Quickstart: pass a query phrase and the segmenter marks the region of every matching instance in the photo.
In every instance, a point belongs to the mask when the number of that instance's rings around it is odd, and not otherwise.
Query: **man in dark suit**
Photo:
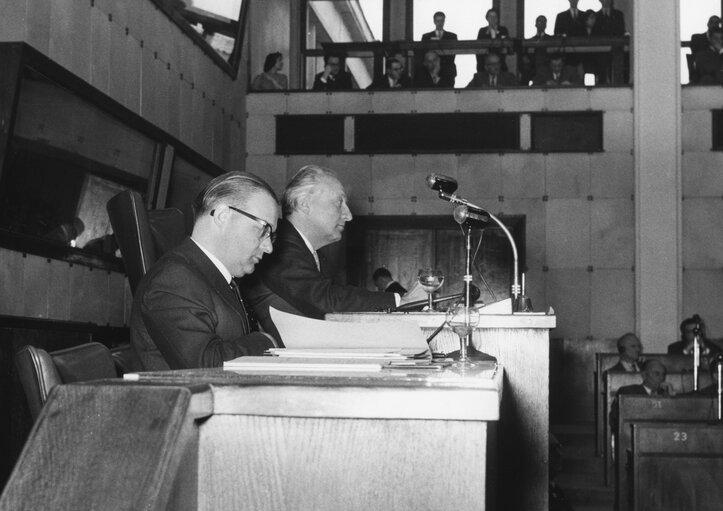
[[[351,76],[344,68],[344,59],[337,55],[324,55],[324,62],[325,65],[324,70],[316,75],[313,86],[313,90],[348,90],[352,89],[352,81]]]
[[[269,313],[269,306],[311,318],[322,319],[326,313],[337,312],[372,311],[391,308],[402,302],[401,297],[389,293],[368,291],[357,287],[344,285],[339,282],[333,269],[325,258],[318,250],[341,239],[345,223],[353,218],[346,202],[346,195],[343,187],[332,170],[313,165],[307,165],[299,170],[286,187],[282,201],[284,220],[280,221],[278,235],[272,256],[265,258],[254,273],[243,280],[244,296],[253,307],[254,312],[266,331],[278,336]]]
[[[422,35],[422,41],[458,41],[457,34],[443,30],[446,18],[444,12],[438,11],[433,16],[435,30]],[[455,63],[455,55],[444,55],[440,57],[440,62],[442,73],[451,78],[452,82],[452,86],[454,86],[454,80],[457,75],[457,71]]]
[[[369,90],[391,90],[411,87],[411,80],[404,72],[404,67],[401,61],[395,58],[389,58],[387,61],[386,73],[382,76],[376,78],[367,88]]]
[[[488,26],[480,28],[477,36],[477,40],[501,40],[509,38],[509,32],[506,27],[499,25],[499,12],[495,9],[489,9],[486,14],[486,19],[488,23]],[[476,54],[477,66],[477,71],[481,71],[483,68],[485,60],[485,54]],[[505,61],[504,56],[500,55],[501,68],[503,71],[507,71],[507,67]]]
[[[609,417],[610,423],[613,427],[614,434],[617,435],[616,427],[618,420],[619,413],[618,396],[623,395],[675,396],[675,392],[670,383],[666,381],[667,371],[664,365],[659,361],[655,359],[651,359],[644,363],[642,369],[643,382],[640,384],[629,385],[620,388],[612,405]]]
[[[697,52],[694,56],[696,74],[698,78],[698,83],[708,85],[721,83],[721,71],[723,68],[723,30],[719,28],[714,28],[711,33],[708,47],[703,50]]]
[[[583,20],[582,14],[577,7],[580,0],[569,0],[570,8],[557,14],[555,23],[554,32],[555,35],[562,35],[573,36],[577,34],[581,31]]]
[[[475,74],[473,78],[467,86],[467,88],[503,88],[517,85],[517,81],[513,74],[501,70],[500,56],[495,53],[488,53],[485,58],[484,70]]]
[[[550,87],[581,85],[582,81],[575,68],[571,66],[565,65],[563,55],[559,53],[551,55],[549,66],[543,69],[537,74],[533,80],[533,85]]]
[[[372,280],[376,288],[380,291],[391,293],[396,293],[402,296],[408,291],[403,286],[393,279],[388,269],[382,267],[375,270],[372,276]]]
[[[440,56],[434,51],[430,50],[424,54],[423,67],[416,72],[414,78],[414,87],[419,88],[452,88],[454,85],[454,78],[445,74],[441,67]]]
[[[705,332],[705,323],[697,315],[685,319],[681,322],[680,327],[681,340],[671,344],[668,347],[668,354],[677,354],[692,355],[694,350],[694,345],[696,333],[698,336],[700,355],[704,356],[717,354],[722,352],[721,348],[716,344],[706,339]]]
[[[625,33],[625,24],[623,12],[613,7],[613,0],[600,0],[602,7],[597,13],[597,24],[600,31],[600,35],[605,36],[623,36]]]
[[[640,372],[640,358],[642,351],[642,345],[636,334],[628,332],[617,339],[617,349],[620,354],[620,360],[607,371],[618,372]]]
[[[245,308],[233,278],[253,272],[255,264],[265,255],[272,252],[271,238],[278,219],[278,203],[273,190],[261,179],[251,174],[233,172],[214,178],[198,196],[193,205],[195,220],[192,236],[158,260],[140,282],[134,299],[130,321],[131,345],[144,370],[162,370],[221,366],[224,361],[246,355],[262,355],[267,348],[274,346],[273,338],[259,332],[252,332]]]
[[[711,44],[710,40],[712,34],[715,29],[721,29],[721,21],[720,16],[714,15],[709,18],[707,25],[707,31],[700,34],[693,34],[691,37],[691,51],[694,56],[698,52],[706,50]]]

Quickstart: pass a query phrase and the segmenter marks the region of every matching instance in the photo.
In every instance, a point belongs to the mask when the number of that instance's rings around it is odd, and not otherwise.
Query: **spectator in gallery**
[[[397,293],[402,297],[407,291],[403,286],[393,279],[391,274],[388,269],[381,267],[375,270],[372,276],[373,282],[378,291],[382,291],[392,293]]]
[[[455,33],[444,30],[444,26],[446,17],[443,12],[439,11],[433,14],[433,21],[436,29],[422,35],[422,41],[457,41],[459,37]],[[439,57],[442,73],[451,78],[454,86],[454,79],[457,75],[457,71],[455,61],[455,55],[443,55]]]
[[[698,34],[692,34],[690,44],[692,54],[694,55],[699,52],[707,49],[711,44],[711,37],[715,29],[721,29],[721,20],[719,16],[713,15],[708,20],[706,32]]]
[[[535,23],[536,33],[532,38],[528,39],[532,41],[537,41],[547,39],[552,36],[546,33],[547,25],[547,18],[543,15],[539,15],[536,19]]]
[[[706,338],[705,325],[704,321],[699,316],[695,315],[685,319],[681,322],[680,327],[681,340],[671,344],[668,347],[668,354],[677,354],[692,355],[694,350],[694,343],[697,332],[700,346],[700,355],[704,356],[711,355],[715,355],[722,352],[721,348],[716,344]]]
[[[601,36],[623,36],[625,33],[625,25],[624,16],[621,10],[613,8],[613,0],[600,0],[601,4],[601,8],[597,13],[597,25]]]
[[[554,29],[554,35],[571,36],[578,35],[582,30],[584,18],[583,13],[578,8],[579,0],[569,0],[570,8],[557,14]]]
[[[499,13],[495,8],[487,10],[486,18],[488,25],[479,29],[477,37],[477,40],[498,40],[507,39],[509,36],[509,32],[506,27],[499,25]],[[483,54],[477,54],[477,72],[483,69],[485,58]],[[503,58],[501,57],[502,70],[506,71],[507,69]]]
[[[716,84],[721,83],[721,70],[723,67],[723,29],[719,28],[714,28],[709,37],[709,45],[703,50],[697,52],[694,56],[696,74],[698,78],[698,83],[703,84]]]
[[[396,58],[387,59],[386,73],[383,75],[376,78],[367,88],[370,90],[388,90],[404,88],[409,88],[411,85],[411,80],[404,72],[404,67],[401,61]]]
[[[518,70],[520,78],[520,84],[530,85],[537,74],[537,65],[543,61],[546,55],[547,48],[541,47],[537,47],[534,54],[525,52],[521,53],[518,62]],[[536,32],[534,36],[528,39],[528,41],[541,41],[549,39],[552,36],[546,33],[547,23],[547,18],[543,15],[536,17],[535,26]]]
[[[580,85],[582,81],[576,69],[572,66],[566,65],[562,54],[556,53],[550,57],[549,66],[539,72],[533,80],[533,85],[539,86],[552,87]]]
[[[640,372],[642,363],[641,356],[643,350],[641,342],[634,333],[629,332],[622,335],[617,341],[617,349],[620,355],[618,363],[608,369],[608,371],[618,372],[622,371],[627,372]]]
[[[490,53],[486,55],[484,63],[484,70],[474,74],[473,78],[467,86],[467,88],[489,88],[498,89],[517,85],[517,81],[511,73],[501,70],[501,60],[499,55],[495,53]]]
[[[347,90],[352,89],[352,82],[351,75],[345,71],[345,60],[339,55],[328,54],[324,56],[324,70],[316,75],[313,85],[313,90]]]
[[[454,86],[454,78],[447,75],[442,71],[440,56],[434,51],[431,50],[425,53],[423,61],[423,67],[416,72],[414,79],[414,86],[418,88],[450,88]]]
[[[279,52],[274,52],[266,56],[263,68],[263,72],[254,78],[251,85],[251,90],[284,90],[288,89],[288,78],[285,74],[281,73],[284,64],[283,55]]]

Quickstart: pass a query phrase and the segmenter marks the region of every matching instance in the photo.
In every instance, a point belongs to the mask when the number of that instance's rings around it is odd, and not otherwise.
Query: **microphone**
[[[432,173],[426,177],[426,182],[429,187],[434,190],[445,193],[450,194],[457,190],[458,186],[457,180],[451,177],[439,174]]]
[[[389,312],[398,312],[411,311],[428,304],[428,299],[418,300],[401,305],[398,307],[393,309]],[[433,304],[456,299],[464,299],[464,292],[455,294],[436,298],[433,299]],[[470,302],[473,303],[480,297],[481,293],[480,289],[476,286],[470,283]]]
[[[695,314],[692,318],[692,319],[695,323],[694,331],[692,332],[696,335],[699,335],[701,332],[701,325],[702,321],[699,315]]]
[[[490,220],[489,213],[483,210],[469,206],[459,205],[454,210],[453,215],[456,222],[461,225],[465,224],[472,225],[476,225],[484,227]]]

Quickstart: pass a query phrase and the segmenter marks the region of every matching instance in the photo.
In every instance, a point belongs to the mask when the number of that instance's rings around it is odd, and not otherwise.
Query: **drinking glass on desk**
[[[468,347],[467,343],[468,339],[479,322],[480,317],[478,309],[471,307],[466,307],[463,302],[451,306],[448,310],[446,316],[446,322],[460,338],[460,349],[459,364],[469,364],[468,355]]]
[[[434,311],[433,300],[433,293],[443,286],[444,278],[444,273],[440,270],[427,268],[425,269],[420,269],[418,273],[418,281],[420,285],[428,294],[428,307],[430,311]]]

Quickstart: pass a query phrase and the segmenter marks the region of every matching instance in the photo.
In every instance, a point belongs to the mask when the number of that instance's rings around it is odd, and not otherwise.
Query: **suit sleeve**
[[[243,326],[234,309],[219,302],[220,297],[213,298],[214,292],[203,279],[185,270],[180,266],[174,264],[155,276],[140,298],[140,312],[149,334],[171,369],[206,367],[220,367],[225,360],[248,355],[262,355],[265,349],[273,345],[264,334],[257,332],[244,335]]]
[[[332,279],[318,271],[311,255],[306,248],[290,245],[277,255],[273,263],[264,269],[264,281],[271,291],[278,295],[304,314],[316,318],[322,318],[325,313],[342,312],[373,311],[379,309],[395,307],[396,303],[394,295],[389,293],[370,291],[353,286],[346,286],[335,284]]]

